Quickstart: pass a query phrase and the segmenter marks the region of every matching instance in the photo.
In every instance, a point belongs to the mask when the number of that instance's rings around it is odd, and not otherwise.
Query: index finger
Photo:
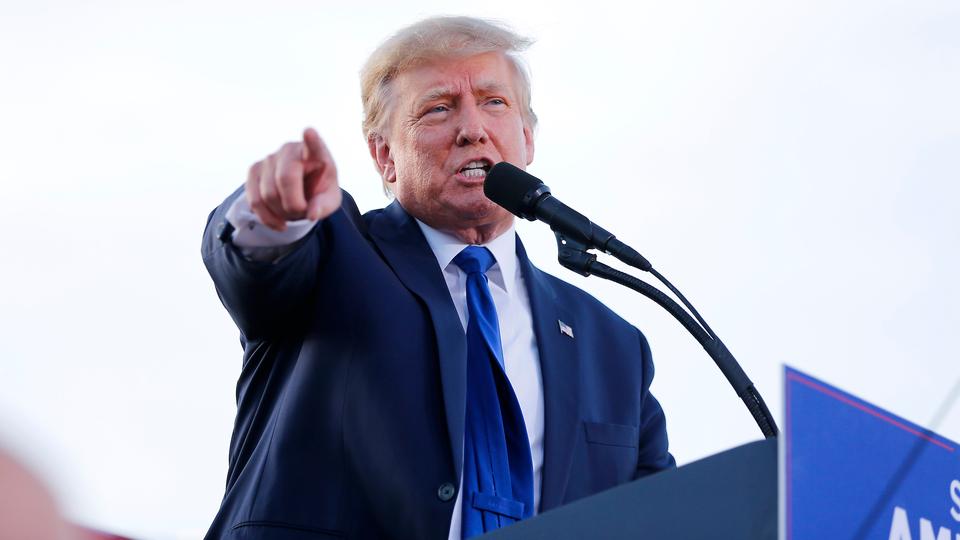
[[[320,137],[314,128],[309,127],[304,130],[303,137],[304,145],[302,159],[307,162],[320,162],[329,160],[329,154],[325,146]]]

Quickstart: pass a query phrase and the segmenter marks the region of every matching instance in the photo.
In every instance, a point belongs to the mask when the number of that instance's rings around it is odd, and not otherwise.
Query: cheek
[[[404,159],[400,159],[396,163],[398,179],[397,186],[399,190],[420,200],[428,200],[436,196],[443,184],[438,181],[439,176],[434,156],[422,152],[409,152],[405,154]]]
[[[406,193],[408,201],[412,196],[426,203],[437,198],[444,189],[449,176],[445,171],[446,161],[453,143],[451,137],[451,130],[445,126],[416,127],[400,135],[395,148],[394,161],[398,178],[395,193]]]
[[[417,181],[422,184],[432,184],[439,181],[443,174],[447,153],[442,145],[436,144],[430,144],[431,141],[421,141],[421,143],[411,157],[411,170],[418,176]]]
[[[528,147],[523,125],[522,120],[515,118],[506,119],[499,125],[500,129],[498,131],[501,135],[500,141],[501,151],[504,158],[512,158],[516,160],[520,160],[528,155]]]

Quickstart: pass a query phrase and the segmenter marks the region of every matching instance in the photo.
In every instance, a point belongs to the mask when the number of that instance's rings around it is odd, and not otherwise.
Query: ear
[[[526,122],[524,122],[523,133],[525,140],[526,158],[526,165],[528,166],[533,162],[535,146],[534,142],[534,138],[532,130]]]
[[[371,134],[368,140],[368,149],[372,157],[384,183],[389,184],[396,182],[396,171],[389,144],[383,136],[376,134]]]

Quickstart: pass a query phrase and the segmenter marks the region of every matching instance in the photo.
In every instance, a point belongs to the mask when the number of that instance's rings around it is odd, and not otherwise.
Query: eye
[[[436,105],[427,109],[426,114],[430,114],[447,112],[451,109],[447,105],[442,104]]]
[[[488,99],[488,103],[494,105],[500,106],[502,105],[506,105],[506,101],[504,99],[500,98],[493,98],[489,100]]]

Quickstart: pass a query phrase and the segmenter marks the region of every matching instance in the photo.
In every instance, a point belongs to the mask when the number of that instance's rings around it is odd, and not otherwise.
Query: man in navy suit
[[[503,160],[525,169],[533,160],[535,117],[530,106],[529,78],[515,55],[530,43],[496,24],[469,18],[434,18],[404,28],[375,51],[362,72],[364,127],[371,156],[395,201],[386,208],[361,215],[350,197],[340,190],[335,165],[324,143],[313,129],[252,166],[246,183],[211,214],[203,240],[202,255],[221,299],[240,330],[245,355],[237,388],[238,410],[231,446],[226,494],[207,538],[467,538],[470,511],[508,523],[674,465],[668,449],[663,412],[649,390],[654,368],[644,335],[586,293],[533,267],[515,233],[513,216],[487,199],[481,190],[487,169]],[[473,476],[480,445],[475,438],[477,380],[466,367],[488,351],[497,384],[499,444],[510,449],[509,463],[525,462],[527,473],[510,470],[513,482],[527,491],[527,503],[483,495]],[[479,246],[491,264],[480,281],[472,281],[461,261],[469,246]],[[469,324],[486,304],[496,324],[477,335]]]

